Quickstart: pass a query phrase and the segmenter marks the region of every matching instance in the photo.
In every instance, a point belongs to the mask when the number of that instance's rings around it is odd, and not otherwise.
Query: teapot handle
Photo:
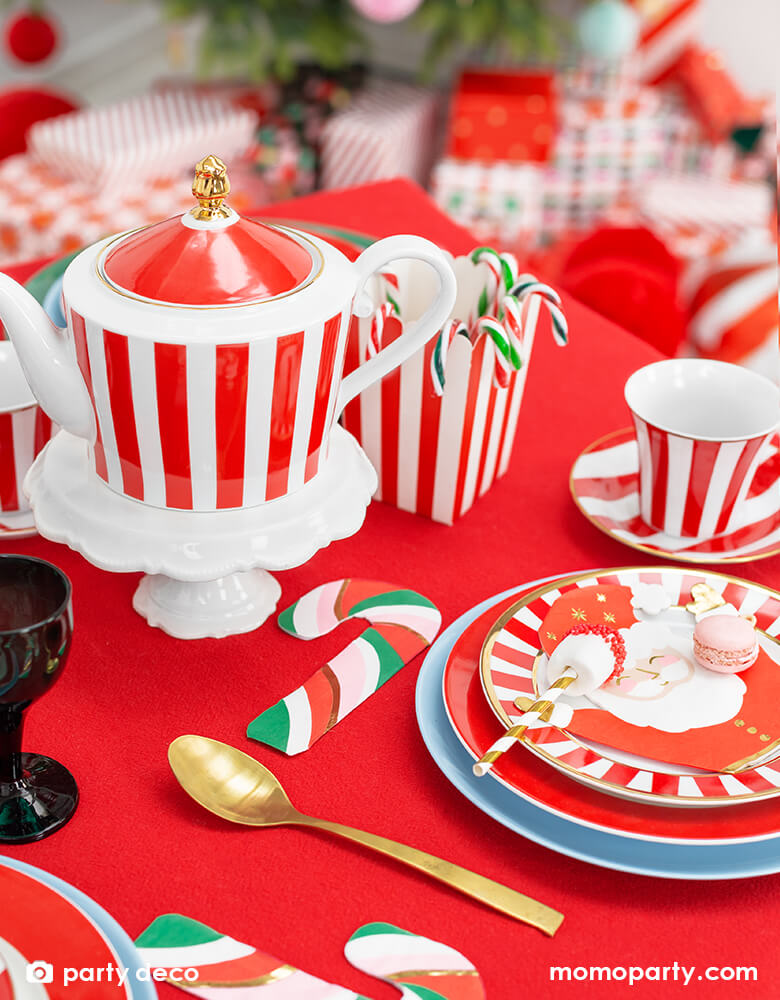
[[[446,322],[454,306],[457,288],[454,272],[445,253],[429,240],[418,236],[400,235],[385,238],[370,246],[357,258],[355,265],[358,271],[358,282],[355,301],[359,300],[366,283],[372,275],[394,260],[408,258],[421,260],[434,268],[440,278],[440,289],[434,301],[418,320],[404,324],[403,334],[342,379],[338,395],[335,414],[337,419],[347,404],[361,392],[399,366],[430,340]]]

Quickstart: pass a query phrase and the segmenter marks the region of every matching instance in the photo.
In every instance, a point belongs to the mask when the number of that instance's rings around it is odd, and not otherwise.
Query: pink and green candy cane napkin
[[[282,629],[297,638],[309,640],[326,634],[348,618],[365,618],[372,624],[339,653],[317,670],[305,683],[259,715],[248,727],[247,736],[291,755],[303,752],[363,702],[433,641],[441,625],[441,615],[433,603],[421,594],[390,583],[350,578],[333,581],[313,589],[279,615],[278,623]]]
[[[481,977],[471,962],[458,951],[444,944],[386,923],[371,923],[361,927],[352,935],[345,947],[345,956],[352,965],[370,975],[383,979],[400,989],[402,997],[411,1000],[485,1000],[485,990]]]
[[[167,971],[169,983],[206,1000],[331,1000],[368,1000],[359,994],[315,977],[235,939],[220,933],[197,921],[178,914],[166,914],[157,918],[140,936],[135,943],[146,966]],[[197,978],[183,978],[192,976],[190,970],[197,972]]]
[[[149,969],[165,971],[168,982],[204,1000],[369,1000],[365,996],[313,976],[190,918],[177,914],[165,914],[154,920],[135,942],[144,963]],[[377,922],[364,925],[351,936],[345,947],[346,959],[360,971],[392,984],[409,1000],[485,1000],[484,984],[476,969],[460,952],[440,942],[414,934],[390,924]]]

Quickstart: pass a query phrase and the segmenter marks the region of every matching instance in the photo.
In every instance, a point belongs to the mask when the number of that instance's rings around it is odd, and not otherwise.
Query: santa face
[[[668,645],[661,648],[654,647],[649,656],[638,659],[625,666],[621,675],[605,684],[603,688],[616,697],[641,700],[645,701],[668,697],[674,688],[691,680],[695,671],[695,663],[687,659],[677,650]]]
[[[626,643],[626,659],[622,676],[608,683],[588,697],[592,702],[629,724],[652,727],[665,732],[679,732],[720,724],[738,715],[746,688],[745,683],[736,675],[718,674],[700,667],[694,660],[691,633],[675,633],[658,622],[641,622],[620,631]]]

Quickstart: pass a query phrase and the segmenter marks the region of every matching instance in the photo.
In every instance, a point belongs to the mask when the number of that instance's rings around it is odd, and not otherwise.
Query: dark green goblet
[[[68,578],[56,567],[42,560],[19,555],[0,555],[0,843],[24,843],[44,838],[66,823],[76,809],[79,788],[70,772],[55,760],[35,753],[21,752],[23,712],[56,682],[65,664],[72,634],[71,586]]]

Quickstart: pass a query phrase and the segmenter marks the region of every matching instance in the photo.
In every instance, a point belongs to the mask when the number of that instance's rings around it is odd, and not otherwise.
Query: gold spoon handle
[[[422,851],[393,841],[380,836],[332,822],[301,815],[300,824],[315,827],[356,842],[393,858],[421,871],[490,907],[536,928],[550,936],[554,935],[564,918],[563,914],[529,897],[492,880]]]

